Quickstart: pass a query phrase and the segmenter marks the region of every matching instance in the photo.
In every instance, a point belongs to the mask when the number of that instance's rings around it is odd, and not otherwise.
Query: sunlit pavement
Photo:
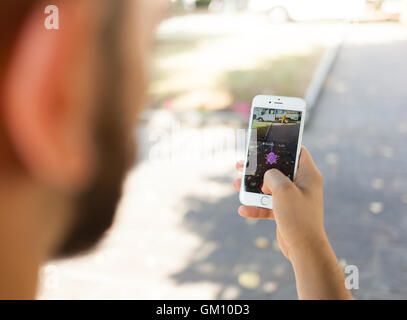
[[[156,143],[165,136],[169,129],[158,131],[147,126],[139,130],[140,148],[140,163],[130,174],[125,185],[125,194],[115,226],[98,249],[85,257],[49,264],[43,270],[40,298],[88,299],[92,298],[171,299],[225,298],[296,299],[294,276],[290,266],[279,251],[275,241],[275,227],[272,221],[257,222],[242,219],[237,215],[238,199],[230,184],[234,176],[234,162],[240,155],[232,152],[217,159],[208,159],[191,156],[192,160],[178,158],[170,162],[161,158]],[[405,58],[407,51],[407,28],[394,24],[367,24],[354,26],[340,53],[313,117],[304,135],[304,143],[311,151],[325,178],[325,204],[327,232],[343,265],[352,264],[359,267],[360,289],[353,292],[357,298],[407,298],[407,166],[405,146],[407,135],[407,88],[407,64]],[[234,128],[218,127],[217,131],[209,131],[208,143],[227,141]],[[198,147],[205,148],[199,139],[199,131],[186,131],[186,143],[194,138]],[[177,155],[191,149],[187,147],[178,149]]]

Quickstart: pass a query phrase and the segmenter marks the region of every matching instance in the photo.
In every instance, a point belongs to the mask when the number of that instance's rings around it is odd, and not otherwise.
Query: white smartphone
[[[294,180],[298,165],[298,160],[300,152],[303,133],[306,107],[305,101],[299,98],[285,97],[262,95],[258,95],[253,99],[250,119],[245,162],[241,187],[239,197],[242,204],[249,206],[254,206],[272,209],[272,196],[262,193],[263,180],[265,172],[273,168],[277,168],[292,180]]]

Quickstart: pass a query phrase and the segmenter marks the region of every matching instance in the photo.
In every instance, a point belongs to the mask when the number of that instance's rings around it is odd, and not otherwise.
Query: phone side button
[[[270,202],[271,198],[267,196],[263,196],[261,199],[261,204],[264,205],[268,205]]]

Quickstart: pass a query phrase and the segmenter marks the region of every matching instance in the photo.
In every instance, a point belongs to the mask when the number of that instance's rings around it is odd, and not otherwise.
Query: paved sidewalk
[[[217,161],[209,162],[203,160],[171,165],[145,161],[147,155],[157,151],[150,130],[141,130],[140,141],[143,159],[127,180],[125,194],[115,227],[97,251],[86,257],[51,264],[44,268],[40,298],[60,298],[211,299],[217,298],[272,299],[296,299],[295,283],[291,268],[276,246],[274,222],[269,221],[256,222],[240,218],[235,212],[239,205],[237,195],[230,186],[234,173],[233,169],[236,156],[232,154]],[[342,263],[359,266],[361,288],[354,293],[357,298],[407,298],[407,86],[407,28],[394,24],[361,24],[354,27],[342,49],[304,136],[304,143],[311,151],[325,178],[325,203],[327,232]],[[232,129],[222,127],[211,137],[215,141],[225,140]],[[187,135],[197,146],[202,142],[192,133]]]

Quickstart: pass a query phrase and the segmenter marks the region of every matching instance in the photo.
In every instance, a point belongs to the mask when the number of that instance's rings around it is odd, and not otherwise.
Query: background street
[[[354,292],[357,298],[405,299],[407,295],[407,162],[406,158],[407,118],[406,102],[407,98],[407,66],[405,56],[407,50],[406,29],[397,25],[372,25],[358,25],[349,36],[329,78],[316,111],[304,138],[304,142],[310,149],[325,178],[326,225],[328,234],[339,257],[349,264],[358,265],[360,274],[360,290]]]
[[[227,142],[236,129],[245,127],[240,123],[214,123],[205,127],[183,126],[181,130],[187,138],[178,153],[181,157],[175,161],[151,161],[157,137],[171,130],[171,123],[176,123],[171,113],[158,111],[138,131],[140,161],[126,181],[125,194],[115,226],[97,250],[89,256],[49,264],[43,268],[40,297],[50,299],[124,298],[137,299],[297,299],[292,268],[279,251],[276,243],[274,222],[245,220],[237,215],[238,196],[230,184],[235,176],[234,163],[242,155],[231,152],[214,159],[188,158],[187,152],[190,140],[205,149],[199,141],[201,132],[206,129],[209,142]],[[308,147],[325,178],[325,221],[328,235],[342,265],[351,264],[359,267],[360,289],[353,292],[357,298],[384,298],[405,299],[407,295],[407,110],[407,27],[394,23],[369,23],[350,26],[343,46],[304,134],[303,144]],[[161,126],[162,132],[154,129]]]

